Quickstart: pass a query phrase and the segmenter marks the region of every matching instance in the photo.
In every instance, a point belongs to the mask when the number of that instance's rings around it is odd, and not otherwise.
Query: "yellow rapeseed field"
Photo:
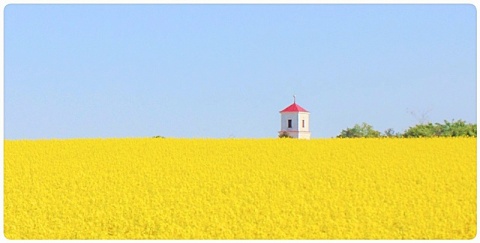
[[[305,140],[283,139],[178,139],[131,138],[127,139],[92,139],[5,141],[4,155],[4,235],[9,239],[470,239],[476,236],[477,221],[476,190],[476,138],[364,139],[321,139]]]

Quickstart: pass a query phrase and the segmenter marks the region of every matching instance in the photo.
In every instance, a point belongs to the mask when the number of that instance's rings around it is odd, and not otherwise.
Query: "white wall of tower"
[[[310,134],[309,117],[309,113],[307,112],[285,112],[281,113],[281,128],[280,132],[286,131],[291,137],[295,138],[306,139],[310,139],[311,133]],[[292,121],[291,127],[288,127],[288,120]]]

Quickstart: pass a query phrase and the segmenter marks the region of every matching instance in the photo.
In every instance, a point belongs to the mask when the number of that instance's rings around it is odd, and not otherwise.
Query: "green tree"
[[[403,137],[430,137],[434,136],[440,132],[436,130],[439,129],[435,127],[434,124],[430,123],[426,124],[417,124],[416,126],[412,127],[411,127],[404,132]]]
[[[464,121],[462,120],[458,120],[458,121],[450,123],[446,121],[445,120],[445,125],[443,125],[444,129],[444,134],[447,136],[463,136],[476,137],[477,133],[476,128],[476,124],[468,124]]]
[[[477,124],[467,124],[465,121],[461,120],[449,122],[444,119],[444,124],[438,123],[419,124],[409,128],[404,132],[403,137],[456,137],[460,136],[477,137]]]
[[[357,124],[352,128],[348,128],[344,130],[342,130],[341,134],[336,137],[339,138],[355,138],[364,137],[368,138],[375,137],[380,137],[380,132],[375,130],[374,130],[372,126],[364,122],[361,125]]]

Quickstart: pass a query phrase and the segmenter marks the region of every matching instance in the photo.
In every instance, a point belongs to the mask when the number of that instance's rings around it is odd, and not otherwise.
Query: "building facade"
[[[278,134],[286,133],[290,136],[294,138],[303,139],[310,139],[311,135],[309,124],[309,117],[310,113],[306,110],[297,104],[294,98],[294,103],[281,111],[280,110],[281,118],[281,129]]]

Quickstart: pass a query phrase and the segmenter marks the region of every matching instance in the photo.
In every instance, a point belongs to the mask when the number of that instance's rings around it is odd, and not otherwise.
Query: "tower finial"
[[[296,102],[296,97],[297,96],[293,95],[294,101],[294,105]]]

